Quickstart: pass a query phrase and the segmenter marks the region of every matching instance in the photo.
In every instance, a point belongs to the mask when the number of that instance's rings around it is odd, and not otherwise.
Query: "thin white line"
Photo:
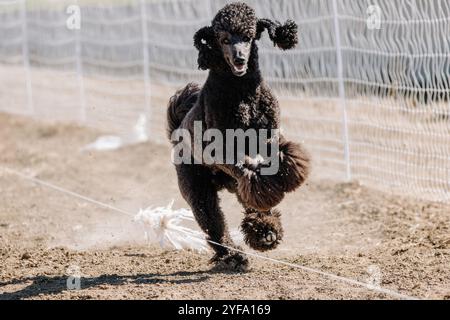
[[[342,111],[342,136],[344,144],[344,155],[346,166],[346,180],[349,181],[351,180],[351,162],[349,140],[349,131],[347,109],[345,86],[343,72],[343,57],[342,59],[340,24],[339,24],[337,0],[333,0],[332,6],[333,5],[334,24],[335,34],[334,32],[336,47],[337,73],[338,83],[338,88],[340,100],[340,107]]]
[[[388,20],[381,20],[382,25],[383,24],[399,24],[403,25],[412,24],[436,23],[438,23],[450,21],[450,17],[439,17],[441,18],[427,19],[405,19],[399,20],[401,19],[394,20],[396,19]],[[349,20],[358,21],[366,23],[368,18],[341,14],[340,16],[339,14],[339,19],[345,20]]]
[[[140,15],[129,16],[129,17],[112,20],[104,19],[96,17],[90,17],[85,15],[83,18],[83,22],[90,24],[99,25],[111,26],[112,25],[121,25],[133,23],[140,21],[141,17]]]
[[[418,300],[418,298],[400,293],[386,288],[376,287],[367,288],[368,284],[363,282],[322,271],[312,268],[279,260],[253,253],[244,251],[231,247],[209,240],[202,238],[198,239],[205,240],[212,244],[220,246],[233,251],[264,260],[288,266],[327,277],[331,279],[362,287],[388,295],[401,299],[412,300]],[[20,177],[24,179],[41,185],[52,189],[72,196],[110,210],[118,212],[131,217],[135,216],[131,213],[126,211],[90,198],[69,190],[44,181],[37,178],[33,178],[11,168],[0,166],[1,169],[9,173]]]
[[[152,17],[146,17],[146,22],[153,24],[165,25],[172,26],[180,26],[187,27],[194,26],[192,27],[200,26],[204,24],[207,24],[212,20],[208,18],[201,19],[183,20],[177,19],[173,20],[169,19],[155,19]]]
[[[49,188],[72,196],[99,206],[131,216],[133,216],[132,214],[119,208],[114,207],[112,206],[98,201],[69,190],[52,184],[36,178],[31,177],[13,169],[5,167],[0,167],[5,171],[18,176],[24,179]]]
[[[36,37],[30,37],[29,42],[30,43],[43,46],[54,47],[56,46],[57,47],[68,45],[73,45],[76,39],[75,37],[73,38],[66,38],[58,40],[47,40],[43,41],[43,40]]]
[[[22,47],[23,63],[25,74],[26,81],[27,103],[28,112],[33,116],[35,112],[35,109],[33,97],[33,93],[31,73],[30,55],[28,43],[29,38],[28,35],[28,25],[27,18],[28,20],[27,9],[27,4],[26,0],[22,0],[21,3],[22,32],[22,39],[23,37]]]
[[[22,22],[19,20],[15,21],[7,22],[2,22],[1,26],[0,24],[0,29],[16,28],[21,26]]]
[[[360,48],[360,47],[345,46],[341,49],[347,51],[352,51],[360,53],[374,54],[383,56],[394,57],[418,58],[437,58],[435,57],[447,58],[449,57],[449,53],[442,52],[442,53],[437,52],[419,53],[400,52],[396,51],[391,52],[371,49]]]
[[[82,52],[81,33],[81,29],[77,30],[74,30],[75,34],[75,44],[76,66],[76,71],[78,82],[79,89],[80,109],[80,119],[82,123],[85,123],[87,119],[86,118],[87,107],[86,102],[86,94],[84,81],[83,70]],[[75,0],[75,4],[78,5],[78,0]]]
[[[22,35],[21,36],[14,38],[2,39],[2,46],[4,47],[9,46],[13,46],[19,44],[23,44],[21,43],[25,40],[24,39]]]
[[[144,113],[146,117],[146,129],[148,134],[150,132],[152,116],[151,100],[152,96],[151,88],[150,67],[150,59],[148,49],[148,36],[147,13],[147,3],[143,0],[139,0],[140,7],[141,13],[141,23],[142,41],[143,69],[144,91]]]
[[[96,38],[84,36],[80,40],[84,43],[88,43],[89,45],[106,46],[129,46],[138,44],[142,43],[142,38],[133,38],[120,40],[116,39],[112,39],[110,40],[106,39]]]
[[[50,28],[58,28],[56,27],[65,28],[66,26],[66,20],[57,20],[49,21],[41,20],[30,18],[29,21],[30,25],[37,27]]]
[[[226,248],[246,255],[251,256],[276,263],[300,269],[301,270],[321,275],[329,278],[347,283],[358,286],[367,287],[367,283],[362,282],[352,279],[336,275],[331,273],[325,272],[312,268],[279,260],[249,252],[245,252],[241,250],[224,245],[217,243],[213,241],[207,240],[209,242],[216,245],[219,245]],[[368,289],[376,291],[402,299],[411,300],[418,300],[418,298],[402,294],[392,290],[379,287]]]
[[[88,64],[109,68],[107,67],[114,68],[130,68],[140,66],[142,65],[142,60],[119,61],[115,61],[101,60],[93,58],[85,58],[83,61]]]
[[[58,58],[50,58],[41,56],[34,54],[30,54],[30,60],[41,64],[52,65],[70,64],[75,62],[77,57],[73,56]]]
[[[3,0],[5,1],[1,1],[0,4],[1,5],[14,5],[19,3],[21,1],[17,0]]]

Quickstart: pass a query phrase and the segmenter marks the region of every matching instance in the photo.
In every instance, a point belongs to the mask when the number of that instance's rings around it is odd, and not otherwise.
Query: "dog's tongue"
[[[244,69],[245,65],[241,64],[243,65],[234,65],[236,70],[241,71]]]

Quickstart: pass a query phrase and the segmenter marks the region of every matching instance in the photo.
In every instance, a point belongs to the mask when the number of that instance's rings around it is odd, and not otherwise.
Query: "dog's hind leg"
[[[196,165],[181,164],[176,166],[178,178],[178,182],[181,193],[190,206],[197,221],[202,230],[207,234],[207,239],[211,241],[209,244],[215,252],[214,257],[210,260],[219,268],[236,271],[246,271],[248,268],[248,260],[246,256],[229,248],[237,248],[231,239],[225,219],[224,215],[220,207],[217,186],[213,183],[214,178],[210,170],[204,166]]]

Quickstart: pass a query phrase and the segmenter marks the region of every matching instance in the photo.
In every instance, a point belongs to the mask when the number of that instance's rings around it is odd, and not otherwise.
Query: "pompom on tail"
[[[280,141],[280,167],[278,173],[273,177],[278,180],[278,183],[284,192],[292,192],[303,184],[309,175],[310,171],[310,157],[308,153],[300,144],[285,140],[282,141]]]

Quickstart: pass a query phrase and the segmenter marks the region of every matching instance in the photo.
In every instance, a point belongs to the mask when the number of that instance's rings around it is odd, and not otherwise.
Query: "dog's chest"
[[[218,91],[216,86],[208,87],[210,91],[204,102],[205,104],[205,118],[208,128],[216,128],[220,130],[233,129],[260,129],[270,127],[271,115],[268,109],[261,102],[261,96],[259,90],[247,90],[243,93],[238,90],[226,90],[222,87]]]
[[[241,128],[263,128],[267,125],[268,121],[266,116],[261,108],[259,108],[257,101],[242,101],[233,109],[235,109],[233,122],[237,124]]]
[[[250,125],[252,121],[252,120],[255,116],[255,110],[254,106],[250,105],[249,103],[241,102],[237,105],[234,117],[235,122],[245,127],[251,126]]]

